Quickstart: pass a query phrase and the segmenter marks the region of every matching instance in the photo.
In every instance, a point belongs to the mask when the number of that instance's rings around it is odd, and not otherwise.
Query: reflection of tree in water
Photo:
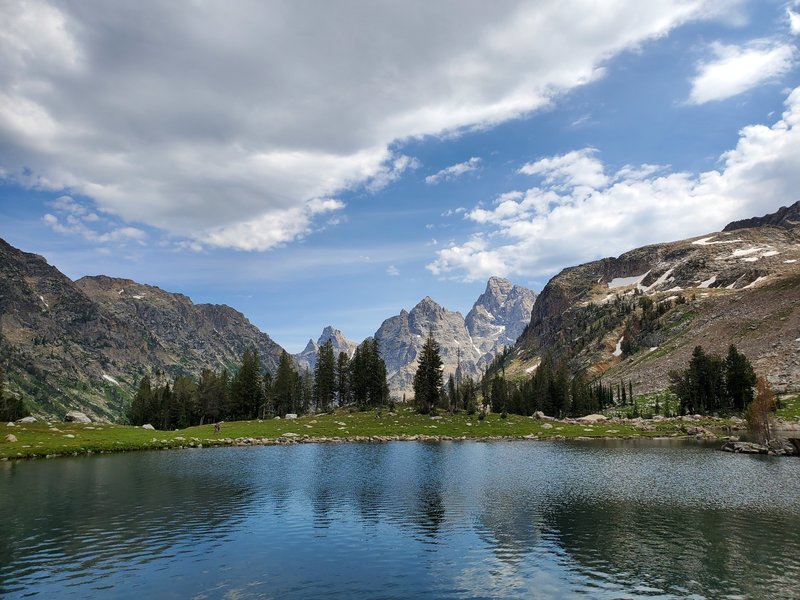
[[[476,532],[499,559],[512,564],[518,563],[541,542],[541,520],[536,502],[514,493],[494,494],[487,499]]]
[[[174,453],[167,462],[162,453],[136,454],[58,460],[33,464],[5,463],[0,471],[0,514],[5,516],[0,522],[0,593],[4,591],[12,575],[16,578],[22,573],[35,578],[42,567],[46,574],[56,572],[67,578],[71,572],[86,573],[87,569],[97,576],[116,562],[122,554],[128,563],[145,563],[159,558],[167,551],[196,552],[201,548],[207,549],[222,544],[229,526],[246,518],[245,509],[252,493],[246,483],[213,468],[203,475],[184,463],[182,454]],[[35,562],[37,551],[45,551],[48,557],[45,567]]]
[[[428,538],[435,538],[441,526],[445,519],[445,508],[441,492],[441,486],[434,482],[420,486],[417,490],[417,507],[414,513],[414,522],[417,524],[419,532]]]
[[[587,574],[607,573],[610,580],[625,585],[645,584],[674,593],[701,592],[705,595],[744,594],[748,597],[789,597],[797,592],[800,570],[796,562],[786,565],[781,557],[800,554],[800,534],[797,530],[796,516],[771,514],[740,509],[712,510],[707,507],[690,508],[664,504],[660,505],[619,502],[605,503],[580,500],[554,504],[545,516],[546,537],[559,544],[576,564],[576,569]],[[775,560],[764,560],[771,555]]]

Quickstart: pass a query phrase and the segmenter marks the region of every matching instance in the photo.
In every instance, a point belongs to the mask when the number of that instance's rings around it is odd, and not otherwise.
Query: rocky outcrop
[[[782,207],[775,212],[761,217],[757,217],[736,221],[728,224],[722,231],[727,232],[743,229],[768,226],[790,229],[800,226],[800,200],[788,207]]]
[[[70,411],[65,415],[64,420],[66,422],[72,422],[77,423],[88,424],[92,422],[90,418],[85,414],[79,411]]]

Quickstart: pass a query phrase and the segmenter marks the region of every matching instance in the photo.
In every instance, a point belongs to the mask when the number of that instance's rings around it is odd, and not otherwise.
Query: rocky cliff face
[[[300,353],[296,354],[292,356],[295,366],[299,370],[305,370],[314,371],[318,357],[319,348],[330,341],[336,358],[341,352],[345,352],[348,357],[352,357],[358,344],[346,338],[341,331],[330,326],[326,326],[317,340],[310,339],[304,350]]]
[[[508,367],[530,371],[542,355],[549,353],[568,361],[573,370],[635,378],[644,391],[666,388],[668,368],[684,368],[693,347],[698,344],[714,352],[723,352],[733,342],[767,374],[778,390],[800,388],[800,371],[798,367],[800,295],[796,284],[800,275],[800,228],[797,217],[800,203],[774,214],[729,225],[724,231],[681,241],[638,248],[615,258],[607,258],[566,269],[550,280],[535,302],[529,327],[512,352]],[[630,325],[644,312],[639,298],[648,296],[659,309],[658,321],[648,323],[644,331]],[[631,354],[621,351],[626,340],[638,342]]]
[[[390,389],[395,395],[405,394],[409,397],[413,395],[413,377],[417,367],[417,358],[430,331],[439,344],[445,378],[454,373],[460,361],[463,372],[468,375],[477,375],[476,365],[482,354],[479,348],[473,342],[467,330],[463,316],[459,313],[447,310],[427,296],[408,312],[404,310],[398,315],[385,320],[374,336],[379,340],[381,353],[386,364]]]
[[[516,285],[505,279],[493,276],[487,283],[485,292],[479,297],[466,317],[465,324],[474,344],[483,353],[477,364],[479,368],[486,366],[503,348],[513,346],[523,332],[529,321],[536,296],[534,292],[521,286]]]
[[[141,376],[156,368],[172,375],[186,373],[196,375],[204,368],[219,369],[237,364],[246,348],[257,348],[266,368],[275,368],[282,349],[255,327],[240,313],[226,306],[193,304],[189,298],[130,281],[103,277],[89,277],[73,282],[39,256],[23,252],[0,240],[0,355],[13,388],[24,392],[35,412],[59,416],[73,408],[112,420],[122,415]]]
[[[504,346],[513,344],[528,322],[535,295],[532,291],[500,278],[493,277],[489,280],[485,291],[477,300],[465,319],[460,313],[447,310],[427,296],[409,312],[404,310],[398,315],[387,319],[374,335],[380,342],[381,353],[387,365],[390,390],[397,396],[413,394],[412,382],[417,366],[417,357],[430,331],[439,344],[445,379],[455,372],[459,364],[463,376],[477,378],[485,367]]]

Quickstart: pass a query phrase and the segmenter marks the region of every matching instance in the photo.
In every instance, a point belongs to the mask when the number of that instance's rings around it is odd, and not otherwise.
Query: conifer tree
[[[260,371],[260,363],[257,353],[253,350],[246,350],[243,355],[241,367],[234,378],[231,387],[231,404],[233,411],[230,417],[236,419],[252,419],[256,417],[263,402],[263,386]]]
[[[4,391],[5,377],[4,373],[0,367],[0,421],[14,421],[29,415],[29,411],[25,407],[24,403],[21,397],[7,393]]]
[[[297,382],[298,376],[294,370],[291,358],[284,349],[281,355],[277,372],[275,378],[273,388],[274,392],[275,411],[278,416],[282,416],[293,411],[297,398],[298,386]]]
[[[413,386],[415,397],[415,402],[421,414],[427,414],[433,411],[439,398],[440,389],[442,385],[442,361],[439,353],[440,349],[434,338],[431,330],[424,344],[419,358],[418,367],[413,379]]]
[[[350,369],[350,360],[345,352],[340,352],[337,360],[336,369],[336,399],[339,406],[347,405],[351,402]]]
[[[327,342],[320,347],[318,357],[314,371],[314,403],[317,411],[327,412],[333,404],[336,392],[336,368],[332,343],[329,339]]]
[[[727,392],[733,409],[740,410],[744,410],[753,399],[754,395],[754,389],[757,379],[754,371],[752,365],[747,358],[736,349],[735,345],[730,345],[726,359],[725,370]]]
[[[133,425],[142,425],[148,422],[149,413],[152,403],[152,395],[151,384],[149,375],[145,375],[140,382],[139,386],[135,395],[127,412],[128,421]]]

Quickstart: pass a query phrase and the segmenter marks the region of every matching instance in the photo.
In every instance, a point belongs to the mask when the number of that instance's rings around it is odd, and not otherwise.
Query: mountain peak
[[[800,226],[800,201],[798,201],[787,207],[781,207],[776,212],[765,215],[761,217],[754,217],[729,223],[722,231],[727,232],[741,229],[768,226],[776,227],[786,229],[791,229]]]

